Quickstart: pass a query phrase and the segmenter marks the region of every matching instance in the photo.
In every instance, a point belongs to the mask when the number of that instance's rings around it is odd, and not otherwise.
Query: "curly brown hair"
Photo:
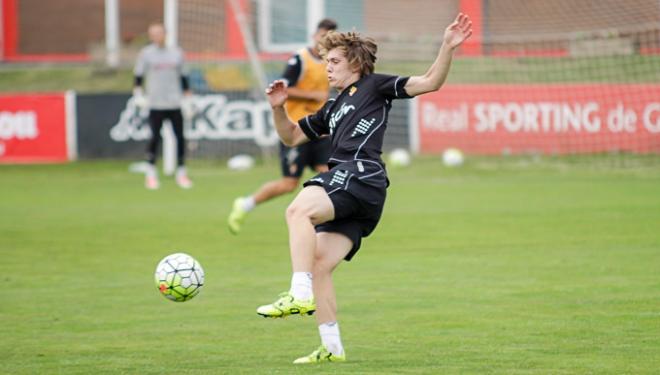
[[[373,39],[368,37],[362,37],[358,32],[354,31],[344,33],[329,31],[320,43],[320,53],[323,58],[326,58],[329,51],[333,49],[338,49],[343,52],[347,59],[350,66],[360,71],[360,77],[373,73],[375,66],[377,49],[377,45]]]

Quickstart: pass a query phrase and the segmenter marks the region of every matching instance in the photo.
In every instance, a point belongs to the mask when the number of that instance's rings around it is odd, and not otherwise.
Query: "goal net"
[[[275,145],[276,137],[268,129],[270,118],[267,106],[248,106],[249,102],[262,101],[258,68],[268,81],[277,78],[283,71],[287,57],[298,48],[308,44],[316,22],[323,17],[335,18],[341,32],[354,29],[374,38],[379,44],[377,72],[405,75],[423,74],[434,60],[442,39],[443,31],[459,11],[469,14],[473,21],[474,35],[456,54],[448,80],[441,91],[407,101],[395,101],[390,115],[386,149],[405,146],[425,155],[439,153],[452,146],[473,154],[542,154],[546,155],[599,154],[660,154],[660,3],[656,0],[566,0],[544,1],[507,0],[263,0],[186,0],[179,3],[179,41],[190,57],[193,67],[193,84],[198,92],[220,95],[233,112],[215,111],[224,121],[219,128],[198,122],[189,131],[208,134],[200,137],[198,153],[221,151],[227,154]],[[242,136],[254,131],[262,132],[258,142]],[[231,2],[237,3],[243,14],[236,14]],[[205,146],[203,140],[210,137],[218,140]],[[253,44],[255,53],[248,51]]]

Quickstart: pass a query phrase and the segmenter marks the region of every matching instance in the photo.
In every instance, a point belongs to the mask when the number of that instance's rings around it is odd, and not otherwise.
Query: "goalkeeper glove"
[[[148,101],[144,94],[143,90],[139,87],[135,87],[133,90],[133,102],[138,109],[143,110],[148,108]]]
[[[196,115],[197,111],[192,95],[186,95],[182,98],[181,103],[181,110],[183,118],[187,120],[190,120]]]

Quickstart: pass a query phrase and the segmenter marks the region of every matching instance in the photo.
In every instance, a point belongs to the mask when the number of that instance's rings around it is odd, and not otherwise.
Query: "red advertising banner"
[[[553,154],[611,152],[660,153],[660,85],[644,84],[541,84],[537,85],[446,85],[439,91],[418,97],[414,107],[416,112],[418,145],[420,153],[438,153],[449,147],[456,147],[468,153],[481,154],[498,154],[538,152]]]
[[[65,94],[13,94],[9,95],[0,95],[0,163],[63,162],[68,160]]]

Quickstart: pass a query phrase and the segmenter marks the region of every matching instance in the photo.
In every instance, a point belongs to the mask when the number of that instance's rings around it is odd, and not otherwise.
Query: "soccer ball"
[[[389,155],[389,162],[392,166],[397,167],[405,167],[411,164],[411,158],[410,153],[406,150],[402,148],[398,148],[391,151]]]
[[[442,159],[445,166],[450,167],[456,167],[462,165],[464,161],[464,157],[462,152],[458,149],[454,148],[448,148],[443,152]]]
[[[194,258],[187,254],[183,253],[177,253],[166,256],[158,265],[155,272],[155,279],[156,285],[161,294],[168,299],[177,302],[184,302],[189,300],[196,296],[202,289],[204,282],[204,272],[202,267]]]

